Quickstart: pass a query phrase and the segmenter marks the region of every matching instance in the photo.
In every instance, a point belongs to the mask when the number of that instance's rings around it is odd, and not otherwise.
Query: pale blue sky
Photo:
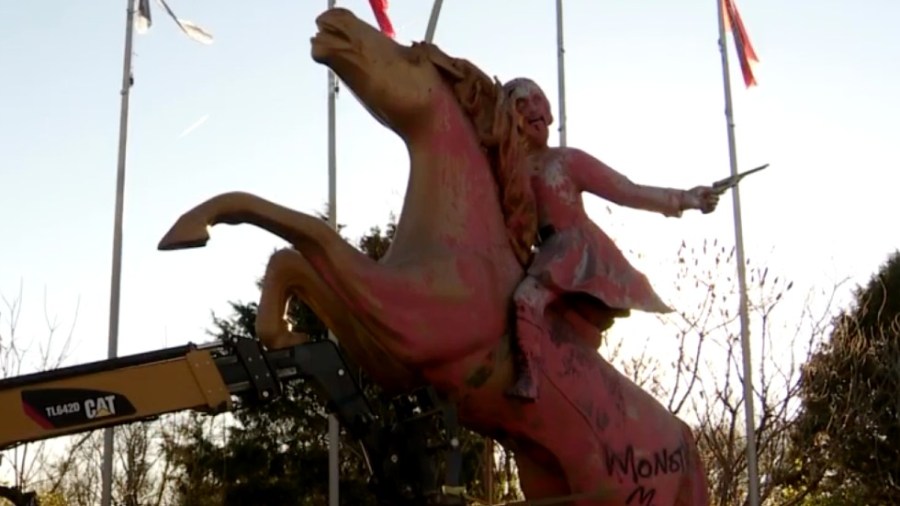
[[[211,310],[224,311],[228,300],[255,300],[255,281],[279,241],[251,228],[218,228],[207,248],[182,252],[157,252],[156,242],[181,212],[218,192],[243,189],[308,212],[322,209],[327,199],[325,69],[309,59],[309,38],[326,1],[242,2],[215,0],[170,1],[178,14],[214,32],[216,43],[205,47],[184,37],[153,1],[155,23],[149,34],[136,37],[127,178],[120,352],[129,353],[206,338]],[[771,169],[746,181],[742,193],[748,254],[806,287],[825,285],[842,276],[867,276],[900,241],[890,224],[900,211],[895,174],[898,168],[900,49],[894,29],[900,3],[891,0],[839,1],[742,0],[738,5],[761,62],[757,70],[759,88],[744,90],[731,46],[739,157],[742,170],[768,162]],[[65,322],[81,297],[74,362],[105,356],[125,0],[0,2],[0,263],[0,292],[9,299],[24,285],[23,331],[38,332],[42,324],[41,295],[46,286],[51,310]],[[569,144],[589,151],[640,183],[684,187],[707,184],[728,174],[715,0],[567,0],[565,16]],[[536,79],[556,104],[555,2],[551,0],[445,0],[435,41],[451,54],[468,58],[503,80],[522,74]],[[353,237],[398,211],[406,183],[407,159],[401,142],[369,116],[346,92],[338,98],[338,215]],[[591,198],[590,211],[629,254],[665,298],[673,301],[674,254],[682,238],[733,240],[730,198],[711,217],[692,213],[679,220],[618,208],[608,215],[602,201]],[[401,41],[422,38],[431,6],[430,0],[392,0],[389,12]],[[366,0],[338,2],[374,23]],[[205,116],[209,119],[186,136],[181,132]],[[883,223],[879,232],[870,234],[862,224]]]

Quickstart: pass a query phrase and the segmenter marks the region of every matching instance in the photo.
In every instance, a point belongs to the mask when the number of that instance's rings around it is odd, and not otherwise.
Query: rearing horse
[[[331,67],[377,119],[400,136],[408,147],[411,163],[407,191],[390,250],[376,263],[350,245],[320,219],[242,192],[218,195],[183,214],[160,242],[160,250],[204,246],[209,239],[208,228],[217,224],[254,224],[284,239],[293,245],[274,254],[266,270],[257,320],[257,336],[269,347],[287,346],[305,338],[291,333],[284,320],[285,303],[292,295],[305,301],[335,334],[348,356],[386,390],[402,390],[428,383],[458,403],[460,422],[514,450],[522,488],[529,500],[586,493],[591,497],[571,500],[571,505],[644,505],[691,506],[708,504],[705,478],[689,428],[587,346],[584,336],[598,333],[578,312],[562,304],[550,308],[547,316],[553,339],[545,344],[544,391],[535,403],[522,403],[503,394],[514,375],[508,335],[511,294],[524,274],[508,232],[491,158],[485,153],[484,118],[473,118],[465,91],[494,84],[467,61],[448,57],[431,44],[400,45],[343,9],[331,9],[316,19],[319,31],[312,41],[312,59]]]

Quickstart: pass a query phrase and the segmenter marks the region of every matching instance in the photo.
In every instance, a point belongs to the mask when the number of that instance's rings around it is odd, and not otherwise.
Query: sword
[[[764,169],[768,167],[768,163],[765,164],[750,170],[730,176],[721,180],[717,181],[712,184],[712,188],[716,194],[721,194],[738,184],[746,176]]]

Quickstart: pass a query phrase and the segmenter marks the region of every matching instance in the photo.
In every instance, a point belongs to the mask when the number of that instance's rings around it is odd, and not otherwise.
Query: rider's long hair
[[[463,59],[449,57],[436,46],[429,43],[415,43],[414,49],[422,51],[441,73],[450,85],[458,101],[470,120],[488,158],[499,189],[500,201],[509,240],[521,265],[528,266],[532,257],[532,247],[537,239],[538,227],[536,200],[531,186],[525,159],[524,147],[517,128],[514,105],[501,84],[495,79],[491,79],[472,63]]]

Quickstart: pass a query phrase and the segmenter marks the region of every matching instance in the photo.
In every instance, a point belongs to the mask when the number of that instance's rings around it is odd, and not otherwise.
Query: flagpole
[[[425,38],[425,41],[429,43],[433,42],[434,35],[442,6],[443,0],[435,0],[432,9],[427,27]]]
[[[558,95],[559,105],[558,109],[559,121],[559,143],[560,147],[566,147],[567,143],[566,132],[565,82],[565,75],[564,52],[563,9],[562,0],[556,0],[557,49],[558,69]]]
[[[122,81],[116,190],[110,300],[108,346],[108,358],[117,357],[120,304],[123,217],[128,116],[129,96],[131,84],[131,66],[135,6],[136,0],[126,0],[127,6],[125,45]],[[103,460],[101,470],[102,483],[101,492],[101,506],[110,506],[112,497],[114,434],[114,429],[110,427],[104,430]]]
[[[328,68],[327,75],[328,97],[327,107],[328,116],[328,218],[330,226],[337,230],[336,168],[336,104],[337,80],[333,71]],[[339,487],[340,483],[339,468],[339,424],[337,419],[333,414],[328,416],[328,442],[329,462],[328,469],[329,481],[328,494],[329,506],[339,506]],[[336,0],[328,0],[328,9],[335,8]],[[337,343],[337,340],[333,333],[329,330],[329,339]]]
[[[747,440],[746,453],[748,472],[748,506],[759,506],[760,502],[755,426],[754,399],[750,342],[746,276],[739,185],[732,187],[732,195],[736,249],[737,272],[739,285],[739,305],[743,362],[743,385],[745,416],[745,427]],[[718,11],[719,45],[722,63],[727,133],[731,176],[738,174],[732,98],[723,5],[725,0],[716,0]]]

